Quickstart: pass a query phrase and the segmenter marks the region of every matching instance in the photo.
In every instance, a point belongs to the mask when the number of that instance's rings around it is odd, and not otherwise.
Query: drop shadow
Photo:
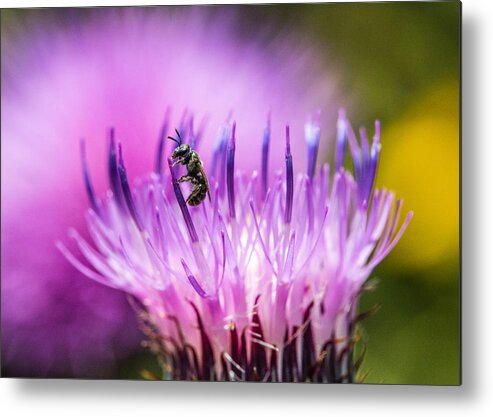
[[[481,152],[477,127],[479,123],[477,106],[479,93],[479,78],[478,23],[469,16],[463,19],[462,32],[462,74],[461,97],[462,101],[461,114],[461,330],[461,339],[462,375],[463,391],[470,396],[474,396],[478,389],[479,365],[478,339],[479,335],[478,321],[480,312],[477,301],[479,297],[479,280],[482,272],[478,269],[479,261],[478,237],[481,232],[479,207],[480,195],[481,173],[479,161]]]
[[[310,402],[325,405],[352,400],[356,397],[370,404],[376,404],[384,401],[389,404],[418,399],[422,402],[431,404],[446,401],[453,404],[473,401],[478,395],[478,384],[479,362],[477,350],[479,308],[477,304],[480,272],[476,237],[481,231],[479,221],[479,206],[474,203],[479,201],[480,168],[478,162],[481,150],[478,141],[478,116],[477,107],[479,90],[478,79],[478,31],[477,22],[469,16],[462,21],[462,52],[464,65],[462,69],[461,176],[461,199],[465,202],[461,211],[461,241],[462,309],[462,387],[434,386],[358,385],[266,384],[163,382],[84,380],[58,380],[15,379],[11,381],[20,397],[29,398],[50,397],[54,401],[62,395],[77,399],[97,398],[106,399],[119,399],[126,397],[145,400],[160,398],[164,402],[171,400],[176,401],[193,399],[207,404],[219,401],[232,404],[248,398],[257,402],[281,402],[285,405]]]
[[[54,402],[59,397],[68,397],[75,400],[87,399],[89,397],[93,399],[118,400],[128,397],[138,400],[152,400],[161,399],[165,402],[174,401],[188,401],[192,398],[206,405],[218,402],[237,406],[239,401],[243,401],[247,398],[254,400],[256,404],[278,402],[285,404],[302,404],[308,402],[325,406],[357,398],[371,405],[384,401],[388,404],[419,398],[423,402],[435,403],[445,401],[452,403],[462,403],[469,394],[463,387],[430,386],[374,385],[357,385],[287,384],[225,383],[168,382],[121,381],[65,380],[15,380],[15,386],[18,396],[32,400],[39,398],[52,398]]]

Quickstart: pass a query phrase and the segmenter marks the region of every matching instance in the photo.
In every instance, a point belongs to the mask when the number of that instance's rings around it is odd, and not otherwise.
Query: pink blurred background
[[[322,128],[332,136],[337,105],[347,104],[336,99],[335,75],[324,67],[307,41],[259,17],[258,25],[247,34],[240,33],[241,7],[165,7],[153,8],[26,10],[2,12],[2,292],[2,366],[6,374],[12,376],[58,376],[107,377],[113,375],[115,361],[139,350],[142,337],[124,295],[92,282],[75,271],[55,248],[54,241],[65,238],[68,227],[84,230],[84,213],[88,206],[81,175],[78,141],[86,138],[89,164],[96,191],[100,196],[108,187],[106,171],[106,130],[113,125],[124,148],[126,165],[131,180],[150,172],[154,168],[155,148],[166,107],[172,106],[172,126],[177,126],[184,108],[194,112],[197,122],[207,116],[209,121],[199,150],[207,167],[218,127],[232,111],[238,127],[237,153],[239,169],[258,169],[260,165],[261,139],[267,113],[272,112],[271,168],[279,167],[283,159],[283,125],[290,121],[296,170],[304,170],[305,158],[303,127],[307,115],[321,107],[324,122]]]

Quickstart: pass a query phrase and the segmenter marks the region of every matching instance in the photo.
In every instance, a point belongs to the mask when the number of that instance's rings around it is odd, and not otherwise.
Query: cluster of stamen
[[[269,180],[270,115],[263,134],[260,184],[255,171],[249,178],[235,170],[236,124],[225,124],[219,131],[208,174],[212,197],[197,207],[188,207],[177,178],[177,169],[168,158],[168,169],[164,169],[165,139],[170,125],[168,112],[158,143],[155,171],[131,191],[120,146],[116,152],[114,130],[110,131],[108,164],[111,193],[101,200],[97,199],[90,179],[83,143],[81,149],[84,179],[91,206],[87,221],[96,249],[92,248],[74,230],[70,233],[92,268],[87,267],[60,243],[59,248],[74,266],[91,278],[129,293],[139,304],[143,328],[162,362],[167,378],[189,380],[353,382],[361,361],[353,358],[357,323],[363,316],[357,313],[358,298],[372,270],[396,244],[411,218],[411,212],[401,227],[397,228],[402,203],[386,190],[373,190],[380,149],[380,129],[378,121],[371,146],[365,131],[361,129],[359,142],[343,111],[339,116],[335,149],[335,171],[331,176],[328,164],[323,164],[317,172],[316,163],[320,139],[320,113],[305,126],[308,161],[307,173],[295,176],[289,125],[285,130],[285,170]],[[193,118],[189,118],[180,124],[180,132],[194,150],[203,136],[193,130]],[[355,177],[344,168],[344,156],[349,146]]]

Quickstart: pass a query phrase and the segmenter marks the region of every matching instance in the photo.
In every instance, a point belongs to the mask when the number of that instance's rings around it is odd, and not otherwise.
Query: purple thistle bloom
[[[339,113],[336,146],[336,171],[331,174],[327,163],[316,170],[316,160],[320,138],[319,115],[305,126],[309,170],[295,174],[290,144],[290,128],[286,125],[285,166],[269,183],[266,172],[270,126],[266,129],[262,146],[262,179],[258,182],[257,171],[247,174],[235,170],[235,144],[242,142],[241,126],[227,123],[221,130],[213,158],[218,163],[211,168],[212,201],[205,200],[199,207],[187,207],[176,170],[169,159],[169,170],[143,178],[133,190],[129,189],[121,148],[117,155],[112,133],[108,155],[111,192],[99,201],[94,197],[85,160],[83,166],[91,207],[87,214],[88,228],[94,243],[93,248],[75,231],[69,232],[91,267],[81,262],[60,242],[57,246],[77,269],[92,279],[130,294],[142,305],[143,326],[154,350],[161,357],[166,378],[188,380],[353,382],[359,363],[353,360],[358,297],[373,269],[395,246],[409,223],[412,213],[398,226],[402,203],[389,191],[375,188],[375,177],[380,148],[380,125],[376,122],[375,135],[371,146],[363,129],[358,141],[343,111]],[[354,176],[343,166],[346,139],[352,156]]]

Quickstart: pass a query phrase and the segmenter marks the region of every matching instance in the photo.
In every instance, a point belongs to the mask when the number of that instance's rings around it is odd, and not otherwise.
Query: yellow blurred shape
[[[377,183],[395,191],[397,196],[404,197],[404,211],[414,210],[414,216],[408,229],[391,256],[392,262],[404,264],[409,267],[426,268],[439,263],[457,258],[459,247],[459,108],[458,81],[437,85],[417,100],[415,104],[390,126],[382,126],[382,152]]]

